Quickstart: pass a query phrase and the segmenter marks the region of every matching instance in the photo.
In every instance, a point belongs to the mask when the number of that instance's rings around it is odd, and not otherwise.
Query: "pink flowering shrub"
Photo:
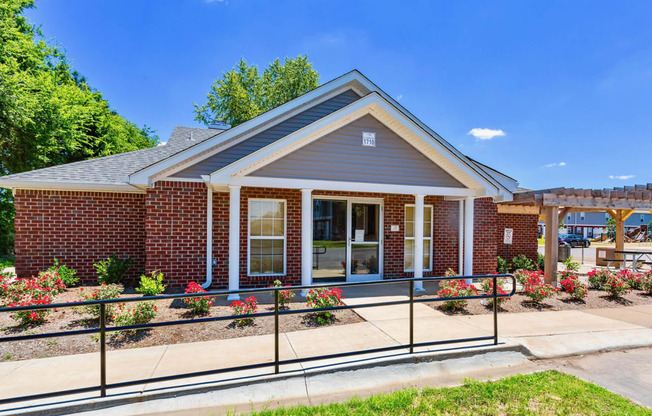
[[[295,293],[291,290],[278,290],[279,296],[279,305],[282,307],[287,305],[291,302],[295,295]],[[276,279],[271,287],[283,287],[282,282]],[[275,297],[274,291],[270,293]],[[285,287],[290,287],[290,285],[286,285]]]
[[[585,284],[581,282],[578,276],[574,272],[566,270],[557,274],[559,278],[561,291],[568,293],[571,297],[577,300],[584,300],[584,298],[588,297],[588,288]]]
[[[643,280],[644,274],[635,272],[629,269],[622,269],[615,274],[626,282],[631,289],[642,290],[643,284]]]
[[[611,275],[610,271],[606,269],[594,269],[587,273],[589,285],[591,289],[601,290],[605,284],[609,275]]]
[[[80,288],[80,298],[77,302],[87,301],[111,299],[119,298],[124,289],[122,285],[114,284],[102,284],[97,289],[91,290],[84,290],[84,288]],[[100,319],[100,305],[83,305],[75,308],[75,313],[91,315],[92,319]],[[106,315],[109,319],[113,316],[113,312],[115,308],[115,304],[108,303],[105,307]]]
[[[625,279],[622,274],[608,274],[607,278],[603,287],[603,290],[607,291],[611,297],[617,298],[629,293],[631,289],[629,285]]]
[[[237,300],[233,301],[230,306],[232,310],[234,315],[251,315],[256,313],[257,309],[258,301],[254,296],[250,296],[243,301]],[[238,325],[239,326],[243,326],[248,325],[253,323],[254,318],[241,318],[236,320]]]
[[[191,309],[194,314],[205,314],[209,312],[212,305],[212,299],[208,296],[200,296],[198,297],[184,298],[183,303]],[[185,290],[185,293],[205,293],[206,291],[195,281],[190,282]]]
[[[317,289],[313,289],[309,291],[306,297],[308,307],[316,309],[339,306],[343,306],[342,297],[342,290],[335,288],[319,288]],[[321,311],[316,313],[318,323],[323,324],[330,324],[334,318],[334,314],[330,311]]]
[[[15,311],[9,316],[21,325],[32,325],[44,323],[46,316],[52,311],[49,309],[41,309],[37,310]],[[11,307],[18,307],[38,305],[48,305],[52,303],[52,298],[47,294],[26,294],[21,298],[15,302],[11,302],[6,306]]]
[[[648,271],[643,275],[642,279],[641,290],[642,290],[648,293],[647,294],[652,296],[652,271]]]
[[[144,302],[138,302],[127,308],[126,303],[122,303],[118,304],[111,318],[117,326],[126,326],[144,324],[148,323],[156,317],[158,311],[154,301],[146,301]],[[137,332],[135,331],[126,331],[129,332]]]
[[[472,285],[467,284],[465,280],[461,279],[459,280],[452,280],[440,281],[439,285],[438,296],[444,298],[450,298],[472,296],[478,295],[477,289]],[[466,308],[467,304],[467,300],[448,300],[443,302],[441,308],[444,310],[462,310]]]
[[[527,275],[528,276],[523,286],[523,293],[536,303],[540,303],[545,299],[554,296],[558,291],[558,289],[550,284],[544,282],[547,276],[540,271],[528,272]]]
[[[488,295],[493,296],[494,292],[494,284],[492,278],[487,278],[482,281],[482,288],[485,294]],[[506,279],[502,278],[496,278],[497,295],[506,295],[507,293],[504,289],[506,283]],[[501,306],[505,302],[511,299],[511,297],[503,297],[501,298],[497,298],[497,306]],[[493,307],[493,299],[489,299],[488,304],[491,307]]]

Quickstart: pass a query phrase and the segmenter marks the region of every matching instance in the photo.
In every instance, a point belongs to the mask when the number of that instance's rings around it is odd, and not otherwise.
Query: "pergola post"
[[[559,222],[559,207],[555,206],[547,206],[543,208],[543,214],[545,217],[545,261],[544,272],[547,277],[546,282],[549,283],[556,279],[556,275],[558,262],[558,244]]]
[[[624,251],[625,233],[625,222],[634,212],[634,210],[607,210],[607,212],[616,222],[616,226],[615,247],[615,251]],[[615,254],[615,259],[617,260],[623,260],[623,254]],[[620,261],[616,262],[617,269],[622,267],[625,265]]]

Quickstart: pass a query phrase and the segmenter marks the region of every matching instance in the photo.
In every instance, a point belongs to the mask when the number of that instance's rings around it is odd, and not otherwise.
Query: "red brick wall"
[[[509,248],[509,260],[520,254],[525,255],[536,263],[538,248],[537,234],[538,215],[508,214],[497,214],[497,227],[496,240],[498,251],[498,255],[505,258],[506,254],[506,247],[503,243],[504,233],[504,228],[511,228],[514,230],[513,239],[513,243]]]
[[[85,283],[96,283],[97,276],[93,264],[113,254],[123,257],[127,256],[135,261],[128,277],[135,278],[143,272],[145,263],[145,194],[127,193],[18,190],[14,198],[16,211],[15,227],[16,231],[16,272],[21,277],[29,277],[52,265],[55,257],[62,263],[77,269],[77,276]]]
[[[201,283],[205,280],[206,214],[206,186],[202,182],[160,182],[145,194],[19,190],[16,195],[16,267],[20,276],[28,276],[50,266],[54,257],[76,269],[84,282],[91,283],[97,280],[92,264],[113,253],[135,259],[135,264],[130,277],[134,278],[144,271],[162,270],[172,287],[184,286],[191,280]],[[477,275],[495,271],[497,251],[502,249],[502,230],[508,226],[515,229],[514,245],[509,250],[513,255],[523,253],[531,258],[536,259],[537,216],[497,214],[495,205],[489,197],[475,201],[475,240],[474,271]],[[241,191],[240,258],[241,287],[269,285],[276,277],[247,277],[247,256],[248,198],[286,199],[287,203],[287,274],[281,279],[287,284],[300,284],[301,277],[301,190],[243,187]],[[313,195],[377,198],[384,200],[384,224],[385,246],[383,267],[385,278],[398,278],[412,275],[403,271],[404,243],[404,206],[415,202],[411,195],[325,191],[314,190]],[[433,270],[424,275],[442,275],[447,268],[458,269],[458,238],[459,202],[429,195],[424,202],[434,207]],[[213,196],[213,258],[217,259],[213,271],[213,288],[226,288],[228,283],[228,252],[229,194],[215,192]],[[391,232],[391,225],[399,225],[399,231]]]
[[[184,286],[190,281],[196,281],[201,284],[205,281],[206,235],[206,213],[207,189],[205,183],[193,182],[169,182],[157,182],[155,187],[147,190],[146,208],[147,216],[145,223],[146,233],[146,242],[145,246],[147,271],[158,270],[163,272],[172,287]]]
[[[473,274],[477,275],[482,274],[489,274],[495,272],[497,267],[497,250],[496,237],[497,209],[491,198],[480,198],[475,200],[474,209],[474,245]]]

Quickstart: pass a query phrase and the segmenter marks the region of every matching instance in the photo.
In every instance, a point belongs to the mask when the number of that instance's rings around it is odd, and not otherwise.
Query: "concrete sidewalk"
[[[500,346],[487,346],[488,342],[480,342],[421,348],[411,357],[406,350],[348,358],[322,360],[282,366],[282,375],[272,375],[271,379],[303,377],[307,374],[328,373],[337,369],[350,371],[355,368],[410,362],[435,354],[441,361],[442,351],[455,350],[473,354],[489,351],[520,351],[532,358],[560,357],[614,349],[652,346],[652,305],[597,310],[540,312],[499,314]],[[273,363],[274,340],[272,335],[259,336],[126,350],[112,351],[107,354],[108,383],[113,383],[264,362]],[[280,340],[280,360],[399,345],[409,343],[408,305],[389,306],[353,309],[366,321],[356,324],[326,327],[282,334]],[[0,363],[0,399],[97,385],[99,377],[99,353]],[[414,304],[414,326],[415,342],[487,336],[493,335],[492,315],[448,316],[423,304]],[[109,390],[112,399],[141,400],[167,391],[210,387],[210,390],[269,381],[273,368],[266,368]],[[41,407],[23,408],[24,404],[0,405],[0,413],[24,413]],[[96,393],[72,397],[78,403],[100,406]],[[71,399],[67,396],[30,403],[51,409],[52,403],[61,403]],[[350,296],[345,301],[352,305],[368,302],[370,298]],[[408,299],[399,295],[373,298],[378,302]],[[486,363],[476,360],[474,365],[480,371]]]

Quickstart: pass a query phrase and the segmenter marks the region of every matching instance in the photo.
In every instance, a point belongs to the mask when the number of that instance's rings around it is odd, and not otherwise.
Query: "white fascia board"
[[[480,196],[478,191],[465,188],[439,187],[386,184],[359,182],[329,181],[321,180],[290,179],[283,178],[240,176],[231,178],[230,185],[238,186],[301,189],[307,189],[358,192],[389,193],[396,194],[409,194],[453,196],[463,197],[476,196]]]
[[[382,97],[375,92],[370,94],[327,116],[215,172],[211,174],[211,183],[231,183],[233,176],[243,176],[279,159],[292,151],[305,145],[367,114],[372,114],[371,107],[376,105],[400,123],[404,125],[431,148],[443,155],[457,168],[467,175],[476,187],[483,187],[485,196],[497,196],[499,189],[455,157],[451,158],[448,149],[431,136],[418,127],[412,120],[404,116]],[[460,181],[470,187],[468,179]]]
[[[217,152],[236,144],[257,133],[261,128],[270,128],[266,124],[272,121],[280,122],[299,113],[308,104],[314,105],[348,89],[353,89],[359,94],[364,95],[367,91],[361,91],[350,84],[356,81],[362,85],[366,84],[363,76],[358,71],[352,71],[301,96],[222,133],[186,149],[130,175],[129,182],[133,184],[150,185],[151,178],[164,171],[171,169],[167,174],[171,174],[182,169],[186,166],[204,159]],[[241,134],[244,136],[227,144],[225,142]],[[211,153],[211,149],[220,144],[225,144]],[[194,159],[194,157],[202,153],[202,158]],[[178,165],[182,165],[177,170],[171,170]]]
[[[58,181],[54,182],[50,181],[33,181],[0,179],[0,187],[10,189],[57,190],[80,191],[107,192],[138,193],[145,193],[145,191],[129,184],[121,183],[92,183],[74,182]]]

